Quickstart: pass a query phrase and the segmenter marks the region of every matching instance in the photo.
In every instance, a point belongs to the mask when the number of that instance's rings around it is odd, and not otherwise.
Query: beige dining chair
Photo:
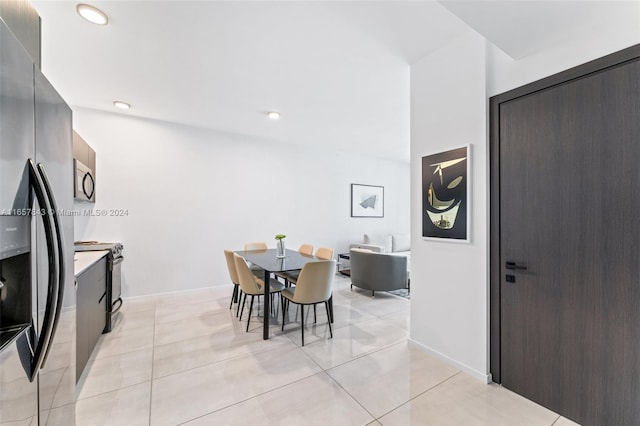
[[[287,287],[291,284],[295,284],[299,271],[286,271],[282,272],[277,272],[275,276],[285,279],[285,286]],[[313,245],[309,244],[301,244],[298,250],[299,253],[310,256],[313,255]]]
[[[321,259],[328,260],[334,259],[333,258],[334,254],[334,250],[330,248],[325,247],[322,247],[318,248],[315,254],[315,256]]]
[[[331,316],[328,302],[332,295],[333,279],[335,274],[336,264],[336,260],[320,260],[322,261],[310,262],[305,264],[300,272],[296,286],[292,288],[286,288],[282,290],[281,294],[285,303],[282,309],[283,314],[282,319],[282,331],[284,331],[285,315],[289,303],[294,303],[300,305],[301,311],[301,320],[302,346],[304,346],[304,305],[315,305],[319,303],[324,303],[327,311],[327,319],[331,338],[332,337]]]
[[[320,259],[329,260],[333,259],[334,253],[334,249],[326,247],[321,247],[316,250],[315,256]],[[330,312],[329,317],[331,322],[333,322],[332,301],[333,300],[329,300],[329,305],[331,309],[329,309]],[[317,320],[316,315],[316,306],[315,303],[313,307],[314,309],[314,324]]]
[[[250,243],[245,243],[244,248],[245,251],[262,250],[267,250],[268,248],[267,243],[265,242],[248,242]]]
[[[319,247],[315,253],[315,257],[324,260],[333,260],[334,251],[332,248],[324,247]],[[291,284],[296,284],[300,271],[292,271],[287,274],[286,281]],[[316,306],[315,303],[313,307],[314,311],[314,324],[317,320]],[[332,311],[330,317],[333,322],[332,315]]]
[[[264,281],[253,274],[246,261],[243,257],[235,253],[234,254],[234,260],[238,276],[240,288],[244,294],[242,305],[240,312],[240,320],[241,322],[247,295],[251,296],[249,311],[246,330],[248,333],[252,309],[255,296],[259,296],[264,294]],[[270,289],[271,295],[281,292],[285,288],[283,284],[277,281],[270,282]]]
[[[234,286],[229,309],[231,309],[234,301],[238,302],[236,316],[237,318],[240,306],[240,300],[242,296],[242,292],[240,288],[238,276],[234,258],[234,252],[229,250],[224,250],[225,257],[230,278]]]
[[[298,250],[299,253],[307,255],[312,255],[313,253],[313,245],[309,244],[301,244]]]
[[[249,242],[244,244],[244,251],[265,250],[269,249],[266,242]],[[264,277],[264,270],[258,266],[254,265],[249,262],[249,266],[252,272],[256,277],[260,278]]]

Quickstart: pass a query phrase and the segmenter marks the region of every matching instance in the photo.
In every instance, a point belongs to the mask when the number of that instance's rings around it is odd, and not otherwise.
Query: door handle
[[[506,269],[515,270],[527,270],[527,266],[525,265],[520,265],[515,262],[512,262],[508,261],[505,263],[505,267]]]
[[[45,364],[51,349],[51,344],[56,332],[62,308],[65,287],[66,273],[64,248],[63,243],[64,239],[59,219],[57,206],[53,192],[43,165],[39,163],[37,166],[51,210],[50,214],[53,222],[55,233],[55,237],[57,241],[58,261],[58,283],[57,296],[50,339],[48,344],[42,362],[41,369]]]
[[[29,378],[32,383],[35,378],[37,371],[40,369],[52,335],[55,312],[54,298],[58,291],[58,275],[56,272],[58,266],[56,252],[54,246],[54,235],[52,230],[51,207],[46,196],[43,182],[35,167],[33,160],[29,159],[28,164],[30,175],[30,185],[34,191],[39,205],[44,214],[42,216],[46,239],[48,263],[48,270],[49,274],[47,295],[44,318],[40,335],[37,342],[33,346]],[[37,334],[37,323],[33,325],[34,329],[33,337]]]

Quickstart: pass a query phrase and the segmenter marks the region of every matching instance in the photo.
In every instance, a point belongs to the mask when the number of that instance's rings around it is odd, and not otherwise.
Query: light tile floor
[[[324,307],[318,306],[317,324],[313,325],[311,315],[306,321],[305,346],[301,347],[300,325],[294,319],[296,312],[293,304],[283,334],[280,330],[280,319],[272,319],[271,340],[263,341],[261,317],[253,316],[249,332],[245,333],[247,309],[241,324],[229,308],[232,286],[127,300],[112,332],[101,337],[78,385],[76,412],[78,426],[107,425],[247,425],[262,424],[285,425],[513,425],[569,426],[570,421],[497,385],[486,385],[407,344],[410,301],[380,291],[373,300],[369,293],[350,288],[348,278],[336,276],[334,296],[334,337],[330,340]]]

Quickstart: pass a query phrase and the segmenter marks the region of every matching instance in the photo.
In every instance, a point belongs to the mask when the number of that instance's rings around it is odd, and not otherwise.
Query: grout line
[[[398,344],[407,343],[408,339],[409,338],[405,338],[379,347],[368,352],[366,352],[337,364],[331,366],[326,369],[323,368],[323,370],[328,370],[336,368],[357,360],[364,357],[378,352],[382,350],[387,349]],[[319,342],[319,341],[310,343],[313,344]]]
[[[278,350],[282,350],[286,343],[279,344],[278,342],[278,346],[254,352],[241,354],[200,365],[189,368],[175,372],[162,376],[155,378],[152,377],[152,380],[157,380],[162,379],[197,369],[209,366],[216,364],[225,363],[230,361],[234,361],[245,358],[254,357],[254,355],[273,351]],[[295,347],[286,352],[289,352],[299,348]]]
[[[115,389],[114,389],[96,394],[85,398],[77,399],[76,398],[75,403],[77,403],[87,401],[97,397],[100,397],[111,393],[118,392],[124,389],[126,389],[146,383],[150,383],[152,381],[150,380],[144,380],[144,381],[137,383],[131,384]]]
[[[126,356],[139,352],[146,350],[152,349],[152,345],[148,346],[147,346],[132,350],[130,350],[120,353],[112,354],[100,357],[101,358],[90,358],[87,363],[87,365],[90,363],[94,363],[98,361],[107,360],[107,359],[119,357]]]
[[[102,395],[115,391],[129,387],[137,385],[150,381],[152,376],[147,380],[142,380],[136,383],[132,383],[121,387],[103,391],[93,395],[85,396],[81,397],[82,391],[85,385],[87,380],[91,377],[91,369],[96,361],[100,361],[118,357],[116,356],[106,358],[101,358],[97,360],[92,360],[92,362],[87,364],[87,366],[82,374],[81,379],[76,385],[76,401],[79,401],[91,398],[95,396]],[[136,352],[148,351],[151,348],[145,348],[140,350],[121,355],[124,356],[132,354]],[[151,363],[153,359],[153,351],[151,354]]]
[[[155,348],[167,345],[179,344],[180,342],[173,342],[161,345],[156,345],[156,339],[155,332],[158,326],[166,323],[157,323],[159,305],[155,302],[152,308],[141,310],[140,312],[153,310],[153,324],[149,328],[153,332],[151,350],[151,377],[149,383],[150,387],[149,406],[149,424],[151,426],[153,393],[153,385],[155,380],[170,376],[176,374],[180,374],[190,370],[218,363],[231,361],[254,356],[260,353],[264,353],[284,349],[291,341],[293,348],[285,350],[287,354],[297,348],[312,364],[317,366],[321,371],[309,375],[252,396],[220,408],[208,413],[186,421],[182,424],[190,422],[196,419],[228,408],[266,394],[272,392],[277,391],[283,388],[322,373],[330,377],[331,381],[337,383],[340,388],[344,390],[347,395],[365,410],[373,419],[370,423],[377,421],[371,413],[336,381],[327,371],[391,347],[408,342],[406,338],[382,346],[336,365],[331,365],[325,369],[323,366],[303,350],[304,348],[298,345],[294,339],[299,336],[294,331],[300,332],[294,329],[289,332],[277,334],[284,337],[285,342],[279,342],[273,347],[268,347],[251,352],[247,354],[240,354],[171,374],[162,377],[154,378],[154,364]],[[342,326],[334,329],[334,331],[349,327],[357,326],[359,324],[376,319],[381,319],[376,315],[372,315],[371,318],[366,318],[346,323]],[[127,352],[107,356],[98,359],[94,358],[93,362],[108,358],[118,357],[148,349],[150,347],[146,347]],[[95,395],[85,399],[90,399],[104,394],[139,385],[143,383],[132,384],[121,388]],[[314,344],[327,343],[328,337],[328,327],[324,332],[325,338],[310,343],[309,346]],[[350,300],[346,300],[347,303],[341,306],[347,309],[359,310],[357,306],[352,306]],[[206,315],[212,315],[219,314],[226,311],[217,308]],[[222,334],[230,330],[219,330],[212,334]],[[231,324],[233,328],[235,318],[231,317]],[[385,313],[385,316],[397,312],[395,311]],[[318,327],[323,325],[312,325],[314,330]],[[306,314],[310,317],[311,313],[309,309]],[[258,329],[262,330],[262,323]],[[202,338],[202,336],[197,336],[193,338]],[[176,320],[176,322],[181,321],[185,320]],[[232,309],[232,313],[236,311]],[[310,321],[306,321],[307,325]]]
[[[243,400],[238,401],[210,412],[182,422],[178,425],[183,425],[193,421],[239,404],[244,403],[247,401],[261,396],[281,389],[285,387],[307,379],[314,376],[322,374],[322,373],[327,374],[325,369],[309,355],[303,351],[301,346],[298,346],[296,342],[290,337],[292,333],[282,333],[281,335],[286,336],[294,346],[291,351],[297,350],[304,356],[320,368],[320,371],[279,386],[252,396]],[[279,348],[272,348],[260,352],[267,352]],[[237,357],[239,358],[252,355],[251,354],[247,355]]]
[[[558,415],[558,416],[551,425],[552,426],[553,426],[559,421],[562,416],[560,415]]]
[[[65,374],[66,374],[71,371],[71,367],[70,366],[66,366],[65,365],[64,370],[57,383],[56,388],[53,394],[53,395],[57,395],[62,383],[64,379]],[[54,397],[51,402],[51,406],[47,409],[50,411],[58,407],[54,406],[55,401]],[[63,404],[60,406],[69,405],[67,404]]]
[[[402,342],[402,341],[375,350],[357,358],[354,358],[344,363],[331,367],[328,369],[324,370],[324,373],[342,389],[343,389],[345,393],[359,405],[371,416],[373,420],[369,424],[374,422],[378,422],[378,419],[383,416],[377,418],[354,396],[337,381],[328,371],[338,367],[343,366],[364,357],[364,356],[368,356],[385,349],[388,349],[394,346],[408,343],[406,341]],[[385,415],[389,413],[385,413]]]
[[[346,389],[333,377],[325,370],[324,372],[326,376],[328,376],[330,380],[337,384],[342,390],[368,414],[369,414],[373,420],[366,424],[368,424],[373,423],[371,422],[377,421],[376,417]]]
[[[345,366],[345,365],[358,360],[362,358],[376,353],[383,350],[388,349],[394,346],[408,343],[406,338],[403,340],[399,341],[386,345],[384,345],[369,352],[364,353],[338,364],[331,366],[324,370],[326,371],[334,369],[338,367]],[[312,342],[315,343],[317,342]]]
[[[463,373],[462,371],[458,371],[449,377],[434,385],[422,392],[416,395],[405,402],[392,409],[375,419],[380,420],[381,418],[402,407],[414,400],[431,391],[450,380],[454,377],[458,375]]]
[[[240,404],[244,403],[248,401],[281,389],[288,386],[310,378],[311,377],[319,375],[325,371],[319,371],[321,372],[314,373],[308,376],[303,377],[295,380],[291,382],[281,385],[269,390],[260,393],[239,401],[232,403],[228,405],[185,421],[177,424],[177,426],[187,424],[195,420],[221,411]]]
[[[248,353],[241,353],[214,361],[175,372],[158,377],[151,379],[159,379],[171,376],[203,367],[228,361],[240,359],[258,354],[280,349],[287,343],[285,342],[276,342],[276,344],[271,347],[267,347]],[[225,333],[229,330],[219,330],[210,333],[192,337],[191,338],[174,342],[160,344],[156,345],[155,342],[155,332],[154,335],[154,343],[153,348],[159,347],[171,345],[175,345],[188,340],[200,339],[211,336]],[[250,333],[258,328],[262,331],[262,324],[253,329],[250,329]],[[240,327],[239,331],[244,335],[246,334],[243,327]],[[296,349],[295,342],[290,342],[294,344],[294,346],[291,350]],[[234,322],[235,315],[230,319]]]
[[[198,335],[194,335],[190,337],[182,338],[184,339],[159,344],[155,344],[155,336],[154,339],[154,347],[166,346],[171,345],[175,345],[186,341],[193,340],[198,340],[204,337],[212,335],[224,333],[229,331],[230,329],[222,328],[216,330],[204,332]],[[204,315],[200,314],[173,321],[157,323],[162,326],[169,324],[179,323],[183,323],[204,318],[225,314],[226,311],[224,309],[213,313],[208,313]],[[238,330],[244,332],[244,328],[241,328]],[[233,323],[231,323],[231,328],[233,328]],[[254,330],[255,329],[250,329],[250,332]],[[231,320],[233,321],[233,317]],[[155,329],[155,322],[154,327]]]
[[[194,315],[188,315],[184,318],[168,321],[159,322],[158,324],[164,325],[168,324],[172,324],[185,321],[186,320],[198,319],[202,319],[213,316],[219,316],[225,314],[225,310],[214,310],[208,311],[198,313]],[[154,319],[154,325],[157,320],[158,319]],[[204,302],[201,304],[210,303],[208,302]]]

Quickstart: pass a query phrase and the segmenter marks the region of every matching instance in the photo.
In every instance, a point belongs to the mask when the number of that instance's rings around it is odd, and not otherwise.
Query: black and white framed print
[[[470,144],[464,147],[422,157],[422,207],[423,237],[429,239],[445,239],[465,242],[469,242],[469,208]]]
[[[351,217],[384,217],[384,187],[371,185],[351,184]]]

